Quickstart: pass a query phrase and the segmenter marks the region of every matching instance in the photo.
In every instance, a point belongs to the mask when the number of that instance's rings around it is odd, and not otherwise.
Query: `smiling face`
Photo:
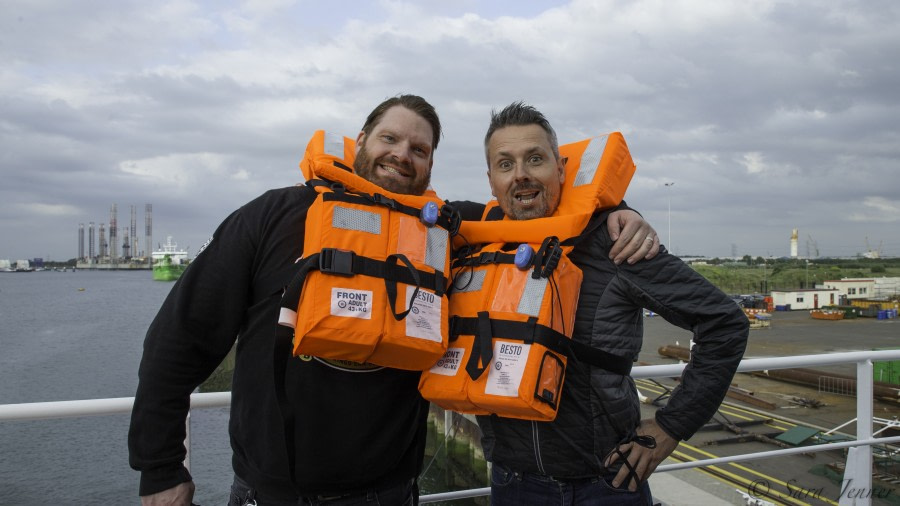
[[[559,203],[562,184],[565,180],[564,163],[554,155],[548,135],[538,124],[503,127],[493,132],[487,145],[488,176],[493,195],[497,198],[500,207],[509,218],[519,220],[538,218],[548,216],[554,212]]]
[[[354,167],[356,174],[392,192],[405,194],[422,195],[428,187],[433,159],[433,130],[429,123],[421,116],[403,106],[394,106],[387,110],[368,135],[362,131],[357,138],[357,149]]]

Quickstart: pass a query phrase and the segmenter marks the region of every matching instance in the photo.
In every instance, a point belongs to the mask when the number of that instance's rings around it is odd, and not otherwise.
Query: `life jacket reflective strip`
[[[492,241],[471,254],[464,248],[461,258],[454,261],[455,276],[450,295],[451,341],[443,358],[421,375],[419,387],[423,397],[447,409],[474,414],[495,414],[506,417],[548,421],[556,417],[568,359],[574,358],[624,374],[630,373],[630,361],[570,340],[583,276],[581,270],[570,261],[567,255],[586,228],[595,210],[620,203],[634,170],[621,133],[559,147],[562,156],[568,156],[566,184],[562,189],[560,206],[552,217],[518,221],[506,219],[498,220],[496,203],[486,208],[481,222],[463,222],[459,234],[471,243]],[[533,265],[524,270],[514,266],[515,255],[509,252],[504,243],[524,243],[537,250]],[[554,244],[552,255],[545,255],[547,243]],[[558,231],[565,241],[561,243],[553,234]],[[597,152],[604,154],[598,161]]]
[[[411,196],[388,192],[341,167],[352,167],[352,140],[344,137],[341,143],[331,142],[321,130],[312,137],[301,165],[309,183],[319,194],[307,213],[302,265],[283,298],[279,324],[294,328],[292,354],[368,363],[409,370],[422,370],[431,366],[446,351],[448,331],[447,276],[449,271],[450,235],[459,224],[451,209],[435,196]],[[436,225],[428,226],[419,218],[424,207],[434,206]]]
[[[454,240],[454,247],[462,246],[466,240],[471,244],[479,244],[495,242],[507,243],[538,242],[549,236],[556,236],[562,241],[581,235],[595,210],[617,206],[622,200],[635,170],[635,166],[623,136],[618,131],[560,146],[560,156],[566,159],[565,168],[566,179],[562,185],[559,205],[551,216],[527,220],[514,220],[504,217],[502,226],[490,221],[467,221],[462,223],[458,235]],[[486,213],[499,204],[494,200],[487,204]]]

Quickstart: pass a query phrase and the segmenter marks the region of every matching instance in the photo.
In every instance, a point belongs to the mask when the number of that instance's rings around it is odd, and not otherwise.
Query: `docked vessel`
[[[172,237],[168,235],[166,243],[157,250],[152,253],[152,265],[153,279],[160,281],[173,281],[178,279],[189,263],[188,254],[186,250],[179,250],[177,244],[172,242]]]

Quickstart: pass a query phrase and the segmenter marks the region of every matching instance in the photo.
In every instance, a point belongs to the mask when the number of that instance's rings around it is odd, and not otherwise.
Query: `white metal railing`
[[[900,360],[900,350],[880,350],[780,357],[745,359],[739,365],[738,372],[761,371],[799,367],[822,366],[855,363],[857,371],[857,387],[856,440],[777,450],[672,464],[662,465],[657,468],[656,473],[734,462],[754,460],[796,454],[856,447],[855,466],[847,466],[847,473],[864,470],[853,475],[854,483],[864,490],[871,490],[872,449],[870,445],[900,443],[900,437],[873,438],[873,362]],[[130,413],[134,397],[121,398],[31,403],[0,405],[0,421],[80,417]],[[637,378],[675,377],[680,375],[686,363],[667,365],[637,366],[632,369],[632,377]],[[215,393],[196,393],[191,396],[191,409],[228,406],[232,397],[230,392]],[[426,495],[419,498],[422,504],[463,498],[483,496],[490,494],[489,487]],[[871,505],[871,498],[856,498],[856,505]]]

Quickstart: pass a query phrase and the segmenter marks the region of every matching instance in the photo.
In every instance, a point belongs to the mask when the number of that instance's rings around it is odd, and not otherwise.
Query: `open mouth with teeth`
[[[514,197],[516,201],[523,205],[529,205],[535,202],[539,195],[541,191],[534,189],[529,189],[531,190],[519,191],[514,194]]]
[[[403,172],[402,170],[396,167],[380,163],[376,165],[381,171],[385,173],[393,176],[397,176],[405,178],[411,177],[411,175]]]

